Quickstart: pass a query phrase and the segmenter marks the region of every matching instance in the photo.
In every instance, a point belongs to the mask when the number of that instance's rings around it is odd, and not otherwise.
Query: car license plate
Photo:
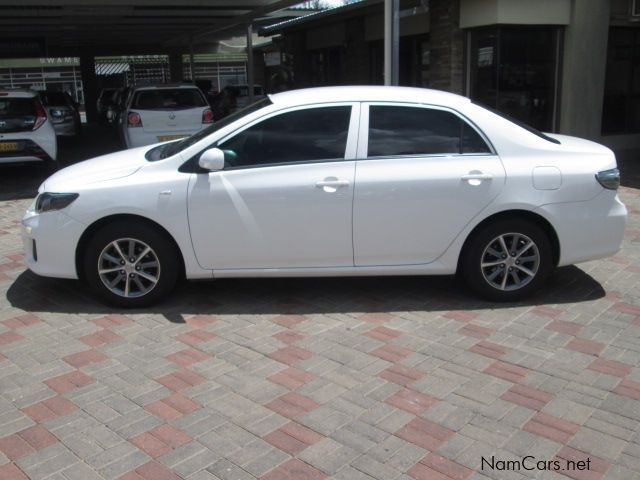
[[[159,136],[157,137],[159,142],[161,142],[179,139],[187,137],[189,135],[166,135],[162,136]]]
[[[19,146],[18,142],[0,142],[0,152],[8,152],[15,151],[19,150]]]

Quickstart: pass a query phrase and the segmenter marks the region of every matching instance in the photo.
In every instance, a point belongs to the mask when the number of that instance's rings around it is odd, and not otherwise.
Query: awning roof
[[[147,53],[163,53],[172,47],[183,51],[193,37],[195,44],[211,42],[242,32],[248,22],[258,22],[267,15],[300,2],[300,0],[184,0],[177,2],[173,0],[22,0],[11,5],[0,5],[0,43],[23,39],[44,45],[46,56],[77,55],[83,47],[96,54]],[[284,18],[292,12],[283,12]]]

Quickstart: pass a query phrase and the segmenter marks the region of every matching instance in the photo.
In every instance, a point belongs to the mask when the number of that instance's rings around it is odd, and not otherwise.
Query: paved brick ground
[[[492,305],[476,300],[451,278],[415,278],[229,281],[185,284],[164,306],[124,315],[95,303],[77,282],[41,279],[25,271],[20,260],[19,219],[29,200],[0,200],[0,479],[105,479],[282,480],[359,480],[567,479],[640,479],[640,191],[625,187],[621,194],[631,213],[623,251],[614,258],[559,270],[543,291],[523,305]],[[590,470],[567,472],[482,470],[481,456],[507,461],[533,455],[539,460],[590,460]]]

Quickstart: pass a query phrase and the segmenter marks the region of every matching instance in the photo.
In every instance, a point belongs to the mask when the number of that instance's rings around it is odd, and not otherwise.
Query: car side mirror
[[[200,156],[198,161],[198,165],[202,168],[209,171],[218,171],[223,169],[225,165],[225,155],[223,151],[217,148],[212,148],[203,152]]]

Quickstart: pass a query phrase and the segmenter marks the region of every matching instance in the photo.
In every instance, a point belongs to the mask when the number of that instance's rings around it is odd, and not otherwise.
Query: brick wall
[[[459,27],[460,4],[459,0],[430,0],[430,42],[431,46],[430,63],[430,87],[458,93],[464,93],[464,37],[463,32]]]

